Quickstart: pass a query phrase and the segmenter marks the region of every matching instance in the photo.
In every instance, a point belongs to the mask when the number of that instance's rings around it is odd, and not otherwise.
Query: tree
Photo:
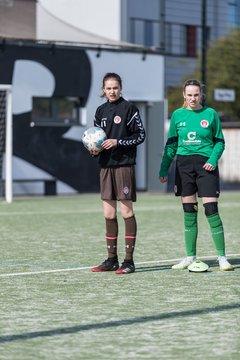
[[[240,31],[236,30],[228,35],[221,38],[210,45],[207,51],[206,77],[207,79],[207,94],[206,103],[217,110],[222,120],[227,121],[240,121]],[[214,99],[214,88],[234,89],[236,98],[234,102],[219,102]],[[172,112],[177,107],[181,106],[182,102],[181,94],[182,90],[182,87],[174,88],[168,90],[169,105],[169,111]],[[185,78],[196,78],[201,80],[201,56],[198,60],[198,65],[195,73],[188,76]]]

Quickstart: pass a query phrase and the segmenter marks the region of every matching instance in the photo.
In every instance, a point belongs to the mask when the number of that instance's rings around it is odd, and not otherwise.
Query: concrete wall
[[[102,1],[94,0],[39,0],[38,5],[37,28],[37,38],[42,39],[51,37],[55,30],[49,21],[49,16],[53,16],[67,25],[71,25],[75,30],[80,29],[99,36],[116,40],[120,40],[121,35],[121,31],[120,27],[121,23],[120,12],[120,0],[100,0]],[[60,30],[59,38],[67,35],[64,29]]]
[[[97,159],[91,158],[81,143],[81,137],[86,128],[92,126],[96,108],[104,101],[100,98],[103,75],[108,71],[120,73],[123,83],[123,89],[122,93],[125,98],[139,105],[144,124],[148,126],[148,113],[147,109],[151,103],[158,103],[164,100],[164,58],[160,55],[147,55],[143,60],[142,53],[110,51],[103,50],[99,52],[95,49],[89,50],[67,47],[62,47],[58,45],[53,49],[46,45],[19,46],[14,43],[13,45],[7,44],[5,50],[0,59],[0,83],[13,84],[13,178],[18,179],[36,179],[53,177],[57,179],[57,192],[60,194],[64,193],[94,191],[98,190],[98,180]],[[87,121],[84,126],[56,124],[52,118],[49,124],[32,126],[32,98],[37,96],[50,98],[56,96],[82,96],[87,114]],[[146,155],[151,156],[148,151],[148,144],[146,140],[139,150],[137,170],[137,184],[139,189],[147,190],[146,178],[148,169]],[[14,194],[43,194],[43,183],[15,183],[14,188]],[[151,123],[160,121],[157,113],[151,119]],[[151,169],[152,173],[157,174],[159,165]],[[162,135],[161,132],[156,136],[160,139]],[[153,156],[157,155],[155,147]],[[155,81],[157,74],[159,81]]]
[[[16,37],[21,38],[34,39],[36,35],[36,25],[35,27],[36,19],[36,0],[20,0],[16,1],[11,0],[0,2],[0,37],[9,37],[13,38]]]
[[[224,128],[223,131],[225,139],[225,150],[219,162],[219,168],[222,181],[226,183],[233,183],[238,182],[239,189],[240,191],[240,128]]]

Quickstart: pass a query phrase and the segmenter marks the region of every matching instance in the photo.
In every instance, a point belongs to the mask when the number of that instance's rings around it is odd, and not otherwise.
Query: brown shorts
[[[102,168],[100,171],[100,178],[101,200],[130,200],[134,202],[136,201],[136,189],[135,170],[135,166],[121,166],[123,167],[107,168]]]

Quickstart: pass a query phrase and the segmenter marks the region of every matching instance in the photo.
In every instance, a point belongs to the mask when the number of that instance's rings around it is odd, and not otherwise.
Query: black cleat
[[[118,257],[117,256],[113,258],[110,258],[106,259],[103,263],[98,266],[96,266],[91,269],[93,273],[94,272],[99,272],[112,271],[116,271],[119,267]]]
[[[120,268],[115,271],[116,274],[126,274],[135,272],[135,266],[133,261],[131,260],[124,260],[123,263],[122,263]]]

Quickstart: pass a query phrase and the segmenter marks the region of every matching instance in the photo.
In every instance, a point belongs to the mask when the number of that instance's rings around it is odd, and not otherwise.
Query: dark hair
[[[185,81],[183,87],[183,91],[185,91],[185,88],[190,85],[198,86],[201,92],[202,92],[202,86],[200,82],[198,80],[194,79],[189,79]]]
[[[117,74],[113,72],[109,72],[108,74],[107,72],[103,78],[102,85],[102,90],[104,89],[105,83],[108,80],[113,78],[114,79],[118,82],[121,90],[122,90],[122,81],[121,77]],[[104,91],[103,91],[101,95],[102,99],[105,96]]]
[[[185,81],[183,85],[183,92],[185,92],[186,87],[190,85],[196,86],[199,87],[201,95],[201,104],[204,105],[205,101],[205,87],[204,85],[200,83],[201,82],[195,79],[189,79]],[[182,106],[182,107],[186,107],[186,105],[185,100]]]

